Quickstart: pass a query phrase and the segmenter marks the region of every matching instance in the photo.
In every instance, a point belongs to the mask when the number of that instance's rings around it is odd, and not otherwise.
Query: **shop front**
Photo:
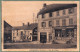
[[[45,32],[41,32],[40,35],[40,43],[46,43],[47,41],[47,33]]]
[[[59,27],[61,28],[57,28],[53,29],[55,30],[55,38],[58,39],[70,38],[74,38],[74,35],[75,37],[77,33],[76,28],[72,27]]]

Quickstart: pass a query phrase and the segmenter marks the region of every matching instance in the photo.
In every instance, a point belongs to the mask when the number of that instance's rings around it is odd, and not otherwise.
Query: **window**
[[[59,16],[59,11],[57,11],[57,16]]]
[[[53,26],[52,25],[52,21],[49,21],[49,27]]]
[[[18,35],[18,29],[17,31],[17,37]]]
[[[74,8],[69,8],[69,12],[68,10],[69,14],[70,14],[74,12]]]
[[[52,12],[50,12],[49,15],[49,17],[52,17]]]
[[[26,36],[26,32],[25,30],[25,34]]]
[[[44,14],[42,14],[42,18],[44,18]]]
[[[56,26],[59,26],[59,20],[56,20]]]
[[[49,34],[49,41],[52,41],[52,36],[53,35]]]
[[[21,31],[21,36],[23,36],[23,31]]]
[[[65,10],[63,10],[63,15],[65,15]]]
[[[62,26],[66,26],[66,20],[64,18],[62,21]]]
[[[42,27],[46,27],[46,23],[44,22],[42,22]]]
[[[73,23],[73,19],[69,19],[69,25],[72,25]]]

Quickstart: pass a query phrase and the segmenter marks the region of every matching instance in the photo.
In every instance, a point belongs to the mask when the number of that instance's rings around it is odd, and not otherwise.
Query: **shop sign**
[[[69,28],[75,28],[73,27],[66,27]]]

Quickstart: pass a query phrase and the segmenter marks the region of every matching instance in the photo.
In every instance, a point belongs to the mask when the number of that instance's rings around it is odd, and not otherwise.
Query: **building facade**
[[[13,28],[12,33],[12,38],[13,42],[20,42],[27,41],[25,42],[30,41],[34,41],[31,39],[34,39],[34,35],[32,35],[36,32],[34,31],[36,27],[37,28],[37,24],[35,23],[33,24],[24,25],[22,26]],[[38,29],[36,29],[36,30],[37,30]]]
[[[12,40],[12,26],[5,21],[4,22],[4,42],[11,42]]]
[[[76,38],[77,40],[77,4],[54,4],[48,5],[44,4],[42,9],[39,11],[38,15],[37,19],[38,17],[38,41],[42,43],[49,43],[53,41],[54,40],[60,39],[59,40],[61,39],[62,40],[69,40],[71,38]]]

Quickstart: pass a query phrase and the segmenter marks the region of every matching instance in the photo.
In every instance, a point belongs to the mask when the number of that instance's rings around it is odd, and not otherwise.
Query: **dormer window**
[[[69,8],[68,13],[69,11],[69,15],[70,14],[74,12],[74,8]]]
[[[52,17],[52,12],[50,12],[49,15],[49,17]]]

